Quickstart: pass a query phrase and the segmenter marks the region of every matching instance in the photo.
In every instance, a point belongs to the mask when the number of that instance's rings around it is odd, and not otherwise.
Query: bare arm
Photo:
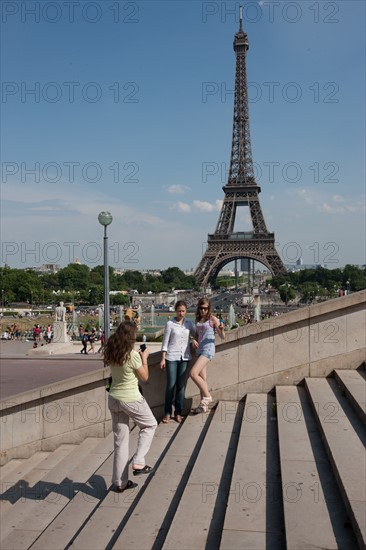
[[[222,340],[225,340],[225,332],[223,326],[220,322],[217,317],[213,316],[212,315],[213,323],[214,327],[216,328],[217,332]]]
[[[171,331],[171,323],[167,322],[165,327],[163,339],[162,344],[162,358],[160,364],[160,368],[163,369],[165,368],[166,357]]]
[[[198,338],[196,326],[192,322],[192,327],[190,331],[190,334],[193,339],[192,342],[193,349],[197,349],[199,346],[198,342]]]
[[[139,351],[140,356],[142,361],[142,365],[137,369],[136,368],[136,373],[139,379],[143,381],[143,382],[147,382],[149,377],[148,364],[147,360],[150,352],[149,351],[147,347],[143,352]]]
[[[162,357],[160,363],[160,367],[161,369],[165,369],[166,363],[166,356],[167,352],[166,351],[162,351]]]

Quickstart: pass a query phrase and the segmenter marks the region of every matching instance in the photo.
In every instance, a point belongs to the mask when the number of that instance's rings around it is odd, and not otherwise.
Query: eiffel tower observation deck
[[[239,31],[235,34],[233,46],[236,58],[234,105],[232,141],[230,165],[227,184],[223,188],[225,195],[218,222],[214,233],[208,235],[207,248],[195,272],[195,277],[203,288],[214,282],[222,267],[234,260],[245,258],[259,262],[268,268],[273,275],[278,275],[287,272],[275,247],[275,234],[267,230],[259,199],[260,187],[255,180],[250,133],[250,124],[248,98],[248,89],[246,69],[246,57],[249,46],[248,36],[243,30],[242,6],[240,6],[240,22]],[[234,231],[237,207],[248,206],[252,224],[252,231]]]

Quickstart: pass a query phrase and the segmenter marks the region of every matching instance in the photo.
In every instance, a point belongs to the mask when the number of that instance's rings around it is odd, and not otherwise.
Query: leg
[[[175,415],[181,416],[183,411],[184,403],[185,386],[186,378],[186,372],[188,361],[178,361],[177,364],[177,378],[176,385],[175,408]]]
[[[117,487],[124,487],[128,481],[129,440],[129,417],[122,409],[120,402],[109,396],[108,403],[111,412],[112,420],[112,427],[114,435],[114,455],[112,481]]]
[[[172,414],[172,408],[174,392],[175,387],[177,380],[178,361],[170,361],[166,360],[166,372],[167,380],[166,384],[165,401],[164,412],[166,417],[171,416]]]
[[[190,373],[190,377],[200,390],[202,398],[211,398],[208,388],[206,377],[207,377],[207,373],[204,371],[204,378],[201,374],[202,370],[204,370],[209,362],[209,359],[202,355],[200,355],[192,368]]]
[[[136,424],[140,429],[138,440],[137,449],[132,461],[134,469],[142,469],[145,465],[145,456],[150,448],[154,433],[157,426],[157,422],[152,412],[145,399],[143,397],[138,402],[130,403],[124,403],[124,409],[129,416]]]
[[[201,369],[200,375],[203,380],[207,383],[207,363],[202,370]],[[201,391],[201,398],[203,398],[204,397]]]

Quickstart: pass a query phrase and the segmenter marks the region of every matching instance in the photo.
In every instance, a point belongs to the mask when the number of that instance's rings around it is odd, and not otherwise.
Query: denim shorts
[[[199,357],[201,355],[205,357],[209,360],[212,360],[215,354],[207,350],[203,350],[202,352],[196,352],[196,356]]]

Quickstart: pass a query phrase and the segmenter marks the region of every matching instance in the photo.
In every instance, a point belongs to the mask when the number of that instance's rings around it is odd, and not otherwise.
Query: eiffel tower
[[[248,35],[243,31],[242,14],[242,6],[240,6],[240,25],[239,30],[235,35],[233,46],[236,58],[233,128],[230,166],[227,183],[223,188],[225,195],[215,234],[208,234],[208,246],[194,274],[201,286],[205,287],[214,282],[222,267],[233,260],[244,258],[255,260],[265,265],[274,276],[287,272],[280,257],[275,248],[275,238],[274,233],[268,232],[259,201],[260,186],[255,181],[250,134],[247,79],[246,70],[246,55],[249,48]],[[234,232],[234,228],[237,206],[249,206],[253,231]]]

